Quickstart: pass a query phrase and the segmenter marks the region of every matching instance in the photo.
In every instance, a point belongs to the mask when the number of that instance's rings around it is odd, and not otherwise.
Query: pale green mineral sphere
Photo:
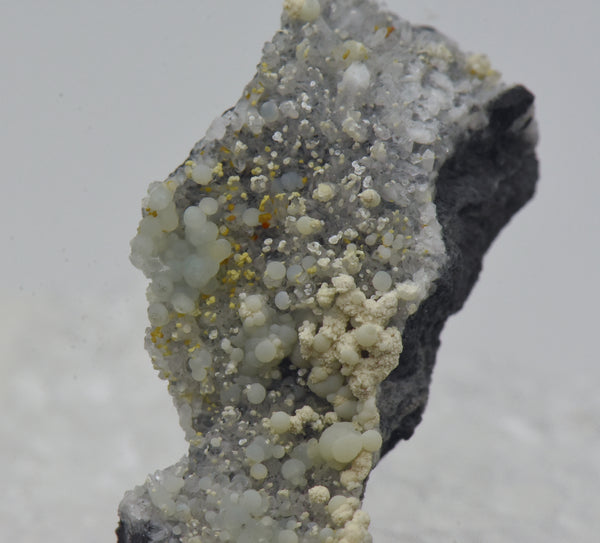
[[[195,303],[190,297],[183,293],[175,293],[171,298],[171,302],[174,308],[178,313],[187,314],[192,313],[195,308]]]
[[[265,339],[258,343],[255,348],[254,353],[258,361],[262,363],[269,363],[275,358],[276,354],[276,349],[274,344],[269,339]]]
[[[296,223],[296,226],[299,233],[303,235],[310,235],[313,231],[313,226],[314,222],[313,219],[307,216],[301,216]]]
[[[258,209],[254,208],[247,208],[242,215],[242,222],[248,226],[253,227],[259,225],[259,217],[260,213]]]
[[[341,506],[346,503],[347,500],[345,496],[341,495],[336,495],[332,497],[328,503],[327,508],[330,514],[331,513],[332,513]]]
[[[382,271],[378,271],[373,278],[372,283],[375,289],[379,291],[386,292],[390,290],[392,283],[392,279],[388,272]]]
[[[296,283],[299,275],[302,274],[303,270],[302,266],[295,264],[293,264],[293,265],[289,267],[287,271],[286,276],[289,282]]]
[[[306,467],[303,462],[294,458],[285,461],[281,468],[281,473],[284,479],[292,481],[303,475],[306,469]]]
[[[211,168],[204,164],[198,164],[192,169],[191,176],[193,181],[201,185],[205,185],[209,184],[212,178],[212,173]]]
[[[221,262],[227,258],[231,255],[231,245],[229,241],[225,239],[218,239],[212,243],[208,244],[207,250],[207,254],[216,262]]]
[[[161,184],[151,190],[148,202],[148,207],[153,210],[159,211],[167,207],[172,200],[173,196],[172,192],[167,188]]]
[[[206,216],[201,209],[195,206],[189,206],[183,213],[183,222],[188,228],[192,228],[197,229],[202,227],[206,222]]]
[[[184,277],[189,286],[199,288],[205,286],[208,282],[217,272],[219,268],[219,263],[207,256],[207,257],[192,255],[185,259],[182,270]]]
[[[317,352],[321,353],[325,353],[330,348],[332,343],[330,339],[323,334],[319,333],[313,338],[313,342],[312,346]]]
[[[286,269],[285,265],[280,262],[274,261],[267,264],[265,272],[271,279],[276,280],[280,280],[284,278],[286,274]]]
[[[262,498],[259,492],[253,489],[247,489],[242,495],[240,499],[240,505],[245,509],[252,515],[256,514],[260,511],[262,504]]]
[[[356,329],[355,334],[356,341],[363,347],[369,347],[374,345],[377,341],[377,327],[372,324],[365,324]]]
[[[279,116],[279,112],[277,102],[273,100],[269,100],[262,105],[260,109],[260,115],[264,118],[265,122],[270,123],[276,121]]]
[[[214,214],[218,211],[219,205],[216,199],[210,197],[206,197],[199,201],[198,207],[208,216],[210,216]]]
[[[353,432],[349,432],[334,441],[331,451],[334,459],[335,460],[342,463],[347,463],[352,461],[358,455],[362,448],[362,440],[360,434]]]
[[[246,457],[252,462],[260,463],[265,459],[265,450],[257,443],[253,442],[245,449]]]
[[[162,326],[169,322],[169,316],[167,308],[161,303],[151,303],[148,309],[148,315],[150,322],[153,326]]]
[[[268,474],[268,469],[263,463],[257,463],[250,467],[250,476],[256,480],[262,480],[266,478]]]
[[[283,291],[279,291],[276,295],[274,299],[275,304],[277,308],[283,311],[289,308],[290,304],[290,298],[287,292]]]
[[[378,431],[374,430],[368,430],[362,434],[362,445],[365,450],[369,452],[374,452],[380,449],[382,445],[382,436]]]
[[[274,432],[279,434],[287,432],[290,428],[290,416],[286,413],[281,411],[277,411],[272,414],[271,419],[271,427]]]
[[[247,307],[250,311],[255,312],[259,311],[262,307],[263,306],[263,302],[261,296],[257,295],[251,295],[246,297],[245,303]]]
[[[248,386],[247,393],[247,397],[249,402],[253,404],[259,404],[263,402],[266,395],[266,391],[263,385],[259,383],[254,383]]]

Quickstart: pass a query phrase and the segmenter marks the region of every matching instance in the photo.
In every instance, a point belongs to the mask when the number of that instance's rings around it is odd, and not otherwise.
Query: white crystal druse
[[[133,263],[149,277],[147,347],[160,377],[167,380],[189,443],[189,455],[177,464],[149,477],[145,484],[126,494],[121,506],[121,516],[155,525],[154,541],[210,542],[369,543],[368,515],[360,509],[365,480],[378,459],[382,443],[377,405],[378,386],[402,360],[402,333],[407,320],[431,292],[446,254],[434,203],[436,173],[451,151],[454,134],[480,126],[486,115],[475,105],[498,87],[493,72],[476,70],[451,42],[431,30],[415,28],[371,3],[354,0],[285,0],[282,30],[265,46],[258,71],[237,104],[211,125],[205,138],[194,147],[187,161],[163,182],[152,183],[143,204],[143,218],[131,245]]]

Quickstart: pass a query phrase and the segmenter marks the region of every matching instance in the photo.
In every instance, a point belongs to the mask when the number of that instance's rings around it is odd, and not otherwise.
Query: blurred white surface
[[[144,278],[128,263],[128,244],[139,218],[139,203],[150,180],[162,179],[181,162],[215,116],[234,103],[253,71],[262,45],[278,27],[280,0],[262,2],[186,0],[178,3],[61,1],[46,3],[24,0],[18,3],[0,2],[0,169],[3,207],[0,216],[2,255],[0,393],[0,541],[101,543],[114,540],[117,504],[125,490],[142,481],[148,472],[175,462],[186,450],[165,385],[156,378],[142,346],[145,324]],[[459,42],[464,49],[487,53],[508,82],[524,82],[537,96],[542,174],[536,199],[511,222],[487,256],[482,277],[465,307],[444,330],[428,410],[414,437],[386,456],[371,478],[365,503],[372,516],[375,543],[492,542],[595,542],[600,528],[600,397],[596,391],[600,378],[596,341],[600,252],[598,248],[600,187],[596,151],[600,119],[596,32],[599,9],[591,0],[540,4],[531,0],[497,2],[388,1],[389,7],[413,22],[433,25]]]

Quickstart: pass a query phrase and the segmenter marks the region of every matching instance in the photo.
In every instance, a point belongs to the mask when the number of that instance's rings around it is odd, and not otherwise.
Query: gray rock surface
[[[145,484],[127,493],[120,507],[119,542],[277,541],[281,543],[370,541],[368,516],[359,507],[370,468],[399,440],[410,438],[425,408],[440,332],[448,315],[459,310],[480,273],[482,256],[503,225],[532,196],[537,175],[536,131],[532,116],[533,97],[523,86],[507,89],[482,55],[463,55],[452,42],[430,28],[415,28],[371,2],[287,0],[280,31],[265,47],[257,74],[236,105],[213,123],[186,162],[163,182],[151,184],[138,234],[132,242],[132,262],[150,278],[147,347],[160,377],[168,380],[190,446],[189,455],[177,464],[150,476]]]

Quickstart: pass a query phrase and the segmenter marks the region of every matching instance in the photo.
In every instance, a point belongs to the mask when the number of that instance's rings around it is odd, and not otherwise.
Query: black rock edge
[[[538,176],[538,163],[535,152],[535,128],[532,129],[534,96],[525,87],[518,85],[503,92],[488,104],[489,122],[485,129],[468,134],[440,170],[436,186],[435,205],[448,255],[448,261],[436,283],[436,290],[407,322],[403,335],[404,346],[399,365],[381,385],[378,399],[383,439],[382,456],[391,450],[399,440],[409,439],[420,422],[427,402],[430,382],[443,327],[448,317],[462,307],[477,280],[482,267],[483,256],[500,231],[509,221],[533,196]]]

